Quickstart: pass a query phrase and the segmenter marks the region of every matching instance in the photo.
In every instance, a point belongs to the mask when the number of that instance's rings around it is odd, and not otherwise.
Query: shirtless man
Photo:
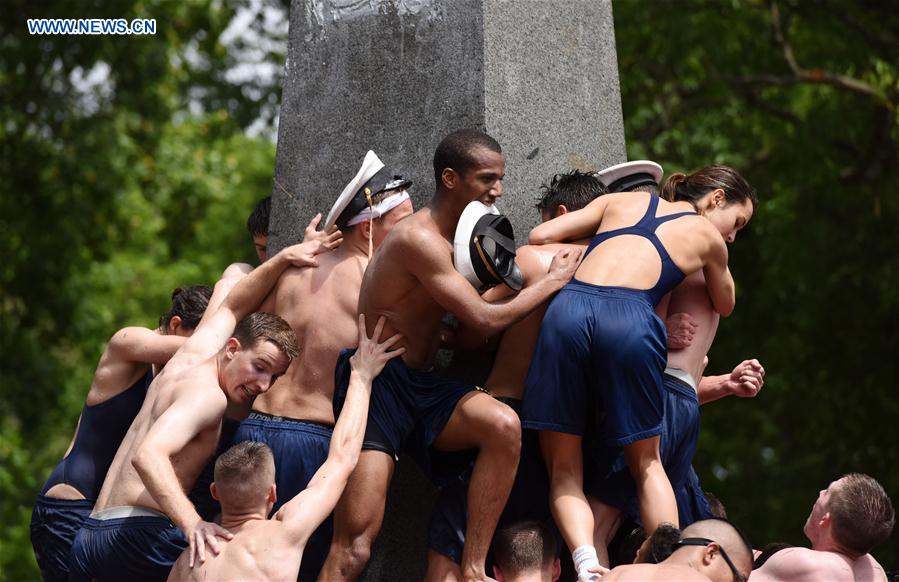
[[[286,248],[238,283],[215,313],[196,330],[153,381],[142,406],[118,450],[91,515],[75,538],[71,559],[72,579],[164,579],[183,548],[190,545],[192,566],[195,560],[205,561],[207,543],[213,552],[219,551],[216,536],[231,538],[231,534],[214,524],[203,521],[185,495],[216,448],[225,408],[231,403],[248,408],[253,397],[268,390],[275,378],[283,374],[298,350],[295,335],[283,319],[265,313],[249,315],[270,290],[287,265],[315,265],[315,256],[333,244],[316,242]]]
[[[795,547],[784,549],[774,554],[759,569],[752,571],[751,582],[818,582],[824,580],[832,582],[883,582],[887,580],[884,570],[869,552],[889,537],[895,524],[895,513],[890,499],[880,484],[873,478],[864,474],[850,473],[835,481],[819,494],[802,531],[812,543],[811,549]]]
[[[328,456],[329,444],[335,420],[332,403],[334,390],[334,369],[340,349],[354,345],[358,338],[357,309],[362,278],[368,263],[369,240],[376,249],[397,222],[412,214],[412,203],[406,190],[412,182],[395,179],[372,152],[335,204],[325,223],[341,228],[344,238],[340,247],[318,257],[317,269],[287,268],[260,309],[277,314],[291,325],[303,349],[271,391],[256,398],[253,410],[237,431],[233,442],[258,441],[267,444],[274,455],[277,487],[281,501],[275,501],[274,511],[305,489]],[[331,520],[327,519],[308,542],[300,573],[300,580],[314,580],[321,569],[330,546],[332,534]],[[364,192],[366,188],[373,191],[374,215],[370,212]]]
[[[289,500],[268,520],[269,515],[277,498],[274,457],[265,443],[246,441],[234,446],[217,460],[212,493],[222,501],[222,526],[235,536],[225,545],[219,555],[192,569],[189,565],[190,556],[185,550],[174,566],[168,580],[296,580],[305,545],[313,531],[330,513],[340,497],[350,473],[358,460],[365,427],[372,381],[388,360],[402,354],[403,349],[388,351],[389,347],[400,338],[397,334],[380,345],[365,335],[364,316],[360,316],[358,323],[359,348],[351,361],[351,373],[347,401],[336,424],[327,459],[315,474],[307,488]],[[383,317],[374,330],[375,338],[380,334],[384,324]]]
[[[452,451],[479,449],[469,489],[468,533],[462,558],[463,580],[486,580],[484,560],[495,527],[514,479],[520,448],[520,424],[513,410],[471,385],[444,380],[431,370],[440,339],[441,320],[448,311],[470,327],[492,336],[535,309],[570,279],[580,253],[564,251],[555,259],[549,273],[506,303],[488,304],[453,266],[452,253],[455,228],[465,206],[476,200],[492,202],[501,196],[505,166],[499,143],[477,130],[462,130],[445,137],[433,156],[437,190],[429,205],[398,224],[386,238],[363,278],[359,308],[370,323],[382,314],[388,317],[385,334],[403,333],[404,357],[389,362],[373,386],[369,423],[360,460],[335,511],[335,535],[321,579],[330,580],[358,578],[369,558],[371,545],[381,527],[387,491],[402,442],[434,480],[457,475],[444,465],[431,463],[431,450]],[[334,407],[339,407],[347,384],[349,351],[343,351],[337,363]]]
[[[603,577],[603,582],[667,582],[675,580],[679,582],[745,582],[750,572],[752,564],[752,548],[739,530],[726,520],[715,518],[696,522],[684,529],[681,539],[674,544],[674,550],[669,557],[658,564],[639,564],[619,566]]]
[[[441,489],[431,515],[428,534],[428,566],[426,578],[429,582],[461,580],[460,562],[465,539],[467,507],[466,498],[468,479],[460,479]],[[506,330],[502,335],[494,363],[485,385],[485,390],[520,414],[522,392],[546,305],[544,304]],[[517,475],[499,525],[526,520],[544,520],[549,517],[548,496],[548,482],[536,439],[536,434],[526,430],[522,435],[522,447]],[[595,174],[574,171],[555,175],[548,185],[543,186],[544,193],[536,207],[544,221],[580,208],[607,191]],[[590,241],[587,239],[573,243],[561,243],[538,246],[525,245],[517,249],[516,261],[522,273],[525,288],[545,276],[556,253],[568,249],[583,250]],[[499,286],[483,294],[486,301],[496,301],[511,294],[509,287]]]

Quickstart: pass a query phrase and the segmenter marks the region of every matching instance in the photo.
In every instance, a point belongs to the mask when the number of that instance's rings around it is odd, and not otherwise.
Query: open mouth
[[[255,396],[255,394],[248,389],[246,385],[241,385],[241,389],[244,393],[246,395],[246,399],[248,400],[252,400]]]

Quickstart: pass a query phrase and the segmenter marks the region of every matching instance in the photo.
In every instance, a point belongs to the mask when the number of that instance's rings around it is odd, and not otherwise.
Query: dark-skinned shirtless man
[[[402,445],[436,481],[452,473],[447,467],[431,462],[436,451],[479,450],[471,481],[468,500],[470,511],[461,572],[464,580],[487,580],[484,562],[495,527],[514,479],[520,448],[520,423],[513,410],[471,385],[444,380],[431,370],[439,343],[442,317],[449,311],[468,326],[491,336],[530,313],[571,278],[580,254],[576,252],[563,252],[555,259],[549,273],[508,302],[488,304],[453,266],[453,239],[459,217],[470,202],[478,200],[491,202],[501,196],[505,165],[499,145],[492,138],[476,130],[462,130],[445,137],[435,152],[434,163],[437,191],[428,206],[399,223],[387,237],[366,271],[360,294],[359,310],[370,322],[385,314],[389,320],[383,334],[403,333],[404,356],[390,361],[373,386],[368,428],[360,460],[335,511],[335,534],[321,580],[355,579],[361,574],[382,522],[387,489]],[[348,377],[350,351],[343,352],[337,363],[334,408],[339,408]]]

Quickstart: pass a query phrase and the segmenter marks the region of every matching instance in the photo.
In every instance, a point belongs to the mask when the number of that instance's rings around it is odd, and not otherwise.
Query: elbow
[[[548,243],[549,241],[545,236],[541,236],[540,232],[531,231],[528,236],[528,245],[542,245]]]
[[[131,465],[142,479],[147,474],[152,463],[151,460],[151,454],[145,447],[141,447],[131,459]]]
[[[728,317],[733,312],[735,305],[735,301],[731,300],[726,303],[721,305],[717,310],[721,317]]]

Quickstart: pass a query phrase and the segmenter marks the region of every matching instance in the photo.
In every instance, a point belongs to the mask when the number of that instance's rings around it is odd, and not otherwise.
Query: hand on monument
[[[581,256],[581,249],[565,249],[558,252],[554,257],[550,265],[548,276],[554,279],[563,285],[569,281],[573,276],[578,267]]]
[[[699,326],[688,313],[676,313],[668,317],[666,322],[667,338],[667,344],[669,349],[683,349],[689,347]]]
[[[192,569],[195,564],[201,564],[205,562],[206,558],[206,546],[208,545],[211,552],[217,556],[220,552],[219,541],[215,538],[219,537],[225,540],[230,540],[234,537],[232,533],[217,524],[200,520],[190,531],[184,531],[185,535],[188,539],[190,555],[189,565]]]
[[[304,232],[303,243],[317,241],[326,242],[329,236],[339,232],[336,225],[332,225],[329,229],[319,231],[317,228],[322,218],[322,214],[318,213],[308,224]],[[330,248],[335,248],[340,244],[340,240],[338,243]]]
[[[402,334],[395,334],[382,343],[378,343],[386,321],[384,316],[380,316],[371,339],[367,335],[364,314],[360,314],[358,322],[359,330],[359,345],[355,354],[349,359],[353,371],[360,376],[362,380],[369,384],[381,371],[389,360],[404,353],[406,348],[388,349],[402,338]]]
[[[764,383],[765,370],[758,360],[752,359],[742,362],[734,368],[728,380],[729,392],[739,397],[755,397],[761,389]]]

